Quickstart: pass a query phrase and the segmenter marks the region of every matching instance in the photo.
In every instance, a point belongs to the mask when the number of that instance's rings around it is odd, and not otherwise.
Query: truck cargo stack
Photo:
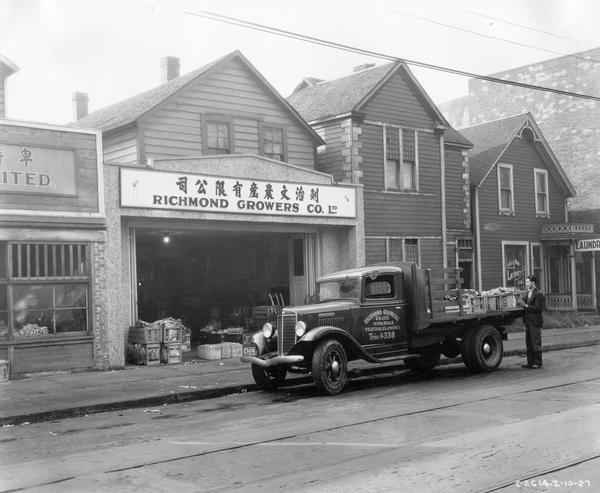
[[[262,329],[244,343],[242,361],[250,363],[255,381],[261,388],[270,389],[283,385],[287,373],[311,373],[316,387],[321,393],[333,395],[342,391],[347,379],[348,362],[361,359],[374,364],[403,361],[408,368],[427,372],[437,365],[442,354],[451,358],[460,355],[471,372],[488,372],[497,369],[502,359],[506,329],[523,311],[518,306],[518,292],[500,289],[485,293],[461,289],[460,269],[423,269],[411,262],[396,262],[336,272],[318,279],[313,304],[283,308],[275,323],[267,322]]]

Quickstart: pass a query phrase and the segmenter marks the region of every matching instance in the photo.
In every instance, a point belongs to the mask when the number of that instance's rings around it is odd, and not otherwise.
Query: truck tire
[[[312,360],[312,374],[314,383],[320,393],[324,394],[335,395],[341,392],[345,385],[347,378],[347,357],[343,345],[334,339],[326,339],[319,342],[315,349]]]
[[[439,351],[429,351],[418,354],[420,355],[416,358],[412,358],[404,360],[405,365],[408,369],[420,372],[428,372],[434,369],[438,364],[440,360],[441,355]]]
[[[472,373],[489,372],[497,369],[502,360],[503,354],[503,344],[499,331],[492,326],[488,325],[484,325],[470,332],[463,342],[462,349],[462,357],[465,364]]]
[[[284,383],[286,376],[286,370],[281,368],[275,368],[267,369],[253,364],[251,367],[253,376],[256,383],[261,389],[268,390],[273,390],[279,387]]]

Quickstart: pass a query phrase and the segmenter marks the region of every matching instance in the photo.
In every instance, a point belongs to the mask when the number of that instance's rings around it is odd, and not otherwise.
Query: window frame
[[[505,163],[499,163],[497,166],[497,175],[498,197],[498,210],[500,215],[515,215],[514,190],[514,180],[513,165]],[[509,170],[510,188],[510,204],[508,208],[502,207],[502,191],[503,189],[501,179],[501,173],[503,169]]]
[[[0,242],[5,247],[0,262],[5,263],[6,276],[0,279],[0,286],[6,287],[6,310],[3,309],[1,313],[6,315],[6,334],[0,335],[0,342],[24,342],[40,338],[52,338],[68,336],[88,336],[92,333],[91,312],[92,289],[91,284],[92,278],[91,243],[83,241],[78,242],[58,241],[33,241],[10,241]],[[25,314],[29,312],[50,313],[52,322],[49,332],[32,335],[19,335],[15,324],[16,311]],[[19,309],[15,300],[16,292],[27,287],[38,289],[50,289],[52,294],[52,302],[50,306],[37,308],[23,307]],[[59,313],[72,310],[85,311],[84,330],[66,331],[56,331]],[[64,305],[60,304],[57,294],[62,287],[80,285],[84,288],[84,304]]]
[[[266,157],[270,159],[278,160],[272,157],[267,154],[265,150],[265,146],[266,142],[265,137],[266,130],[276,130],[281,131],[282,139],[282,147],[281,162],[287,162],[288,158],[287,151],[288,153],[287,138],[287,130],[285,126],[260,122],[259,125],[259,155]]]
[[[231,117],[216,115],[205,115],[202,119],[202,153],[205,155],[224,155],[233,154],[235,147],[233,128],[233,121]],[[223,124],[227,125],[229,137],[229,149],[209,147],[208,136],[208,129],[210,124]]]
[[[383,150],[384,170],[383,188],[387,191],[394,192],[415,193],[419,192],[419,154],[418,150],[419,146],[418,131],[419,130],[405,127],[398,127],[390,125],[383,125]],[[404,150],[404,132],[412,132],[414,147],[414,162],[410,161],[405,161]],[[404,175],[405,167],[410,165],[412,169],[412,176],[413,182],[409,188],[404,183]],[[389,163],[395,163],[395,180],[396,186],[388,186],[389,176]],[[392,145],[397,145],[399,148],[391,150],[388,141],[388,130],[392,133],[397,132]],[[396,157],[388,157],[388,154],[398,155]]]
[[[421,263],[421,242],[419,238],[413,237],[397,237],[386,237],[386,262],[403,261],[412,261],[407,259],[407,241],[416,241],[417,251],[417,256],[418,258],[416,262],[420,267]],[[392,241],[401,241],[401,249],[402,259],[392,259],[391,257],[392,249],[391,245]],[[395,251],[399,250],[396,247]]]
[[[507,268],[506,257],[506,247],[522,247],[523,251],[524,251],[523,260],[525,264],[521,266],[521,285],[524,290],[525,278],[530,270],[530,247],[529,242],[513,241],[505,241],[501,241],[502,263],[502,287],[513,287],[508,285],[506,277]]]
[[[535,211],[536,217],[550,218],[549,201],[549,192],[548,185],[549,187],[548,172],[546,169],[534,168],[534,189],[535,197],[534,195]],[[544,199],[545,211],[538,210],[538,195],[542,193],[538,189],[538,181],[537,179],[538,175],[544,176],[545,191],[544,195]]]

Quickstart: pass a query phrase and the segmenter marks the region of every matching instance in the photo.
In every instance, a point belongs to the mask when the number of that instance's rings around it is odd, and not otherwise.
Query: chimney
[[[161,59],[160,63],[161,67],[161,83],[167,82],[177,77],[179,77],[180,73],[180,62],[178,57],[168,56]]]
[[[81,92],[76,92],[72,94],[73,110],[73,115],[75,120],[79,120],[84,117],[88,114],[88,104],[89,98],[87,93]]]

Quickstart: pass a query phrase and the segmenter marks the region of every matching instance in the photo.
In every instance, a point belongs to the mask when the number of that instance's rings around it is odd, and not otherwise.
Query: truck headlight
[[[306,332],[307,328],[306,323],[302,321],[298,321],[295,325],[295,332],[297,337],[302,337]]]
[[[268,339],[269,339],[273,336],[274,332],[274,330],[272,324],[267,322],[263,325],[262,330],[263,336]]]

